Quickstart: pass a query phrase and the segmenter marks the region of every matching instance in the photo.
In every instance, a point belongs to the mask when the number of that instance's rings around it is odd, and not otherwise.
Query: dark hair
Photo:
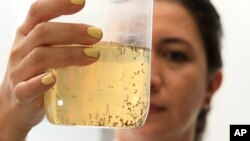
[[[222,68],[221,47],[222,28],[219,15],[218,14],[215,8],[210,1],[211,0],[173,0],[178,2],[185,8],[189,11],[196,21],[199,30],[203,40],[205,53],[206,54],[207,66],[209,75],[213,75],[215,71],[221,68]],[[202,109],[199,114],[198,116],[196,130],[196,134],[195,141],[200,141],[202,137],[206,124],[206,120],[207,114],[209,111],[209,109]]]
[[[211,0],[175,0],[177,1],[190,12],[196,21],[199,30],[202,37],[205,49],[206,56],[207,62],[208,72],[211,73],[215,72],[216,70],[221,68],[222,67],[221,48],[221,44],[222,28],[219,15],[218,14],[215,8],[210,1]]]

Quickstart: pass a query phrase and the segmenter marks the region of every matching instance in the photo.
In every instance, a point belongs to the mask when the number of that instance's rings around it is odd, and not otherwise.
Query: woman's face
[[[196,23],[190,13],[180,5],[176,3],[164,1],[154,3],[153,32],[152,60],[151,81],[151,103],[150,110],[147,121],[142,128],[130,130],[123,130],[121,134],[126,134],[127,139],[131,136],[134,140],[141,141],[152,140],[157,141],[159,140],[178,141],[178,138],[187,138],[183,140],[188,140],[190,134],[192,134],[195,129],[196,120],[199,112],[206,102],[206,96],[209,95],[208,88],[206,58],[202,41]]]
[[[146,125],[141,131],[151,135],[163,134],[167,132],[166,136],[178,136],[186,132],[190,132],[195,128],[196,118],[203,105],[207,91],[207,71],[206,58],[202,41],[195,20],[186,9],[176,3],[164,2],[155,2],[154,12],[153,29],[152,63],[151,84],[151,106]]]

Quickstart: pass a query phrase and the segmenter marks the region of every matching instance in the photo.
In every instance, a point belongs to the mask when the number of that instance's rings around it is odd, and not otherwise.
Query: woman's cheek
[[[171,94],[174,99],[173,100],[171,103],[176,106],[173,106],[173,107],[178,108],[174,110],[179,113],[175,113],[180,117],[183,117],[187,119],[188,120],[189,118],[187,117],[194,118],[195,118],[200,110],[204,99],[205,97],[205,83],[204,78],[203,78],[195,73],[188,73],[188,74],[176,76],[176,77],[172,79],[172,84],[169,82],[172,87],[172,91],[173,93]]]

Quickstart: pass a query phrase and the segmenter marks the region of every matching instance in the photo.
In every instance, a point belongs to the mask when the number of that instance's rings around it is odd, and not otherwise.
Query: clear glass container
[[[76,14],[68,16],[64,16],[54,20],[61,22],[86,23],[103,29],[103,39],[98,43],[91,46],[96,48],[100,51],[100,56],[97,62],[86,66],[72,66],[64,68],[52,68],[49,70],[55,74],[57,81],[53,88],[46,92],[44,100],[46,115],[49,121],[54,124],[100,127],[131,128],[141,127],[144,123],[146,119],[149,107],[150,99],[150,68],[151,58],[150,58],[152,34],[152,0],[87,0],[83,10]],[[71,45],[74,46],[82,46],[80,45]]]

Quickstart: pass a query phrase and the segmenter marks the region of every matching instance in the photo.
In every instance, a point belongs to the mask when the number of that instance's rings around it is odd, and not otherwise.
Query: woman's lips
[[[149,115],[154,115],[165,111],[167,109],[165,107],[158,104],[156,104],[152,102],[150,104],[149,111]]]

